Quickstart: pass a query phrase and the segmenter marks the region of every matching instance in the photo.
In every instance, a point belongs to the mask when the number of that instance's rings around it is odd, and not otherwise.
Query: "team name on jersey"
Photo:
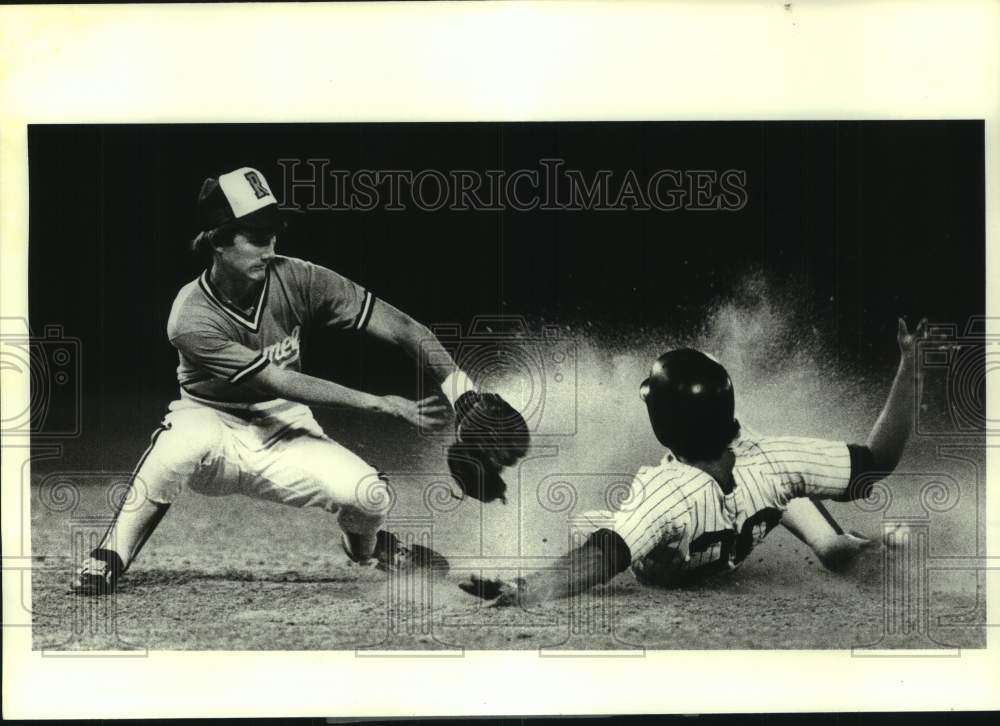
[[[290,334],[280,341],[262,348],[261,355],[272,363],[281,367],[283,367],[299,359],[300,353],[300,326],[296,325],[293,329]]]

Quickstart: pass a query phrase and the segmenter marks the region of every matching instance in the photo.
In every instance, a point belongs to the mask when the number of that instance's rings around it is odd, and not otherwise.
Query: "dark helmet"
[[[734,389],[726,369],[711,357],[695,349],[683,348],[670,351],[660,356],[653,365],[649,377],[641,384],[640,395],[646,404],[653,430],[658,440],[675,454],[687,460],[704,460],[715,459],[723,453],[728,445],[739,434],[739,424],[734,418]]]

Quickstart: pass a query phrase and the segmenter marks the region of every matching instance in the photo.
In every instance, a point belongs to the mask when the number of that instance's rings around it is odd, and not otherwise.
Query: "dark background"
[[[167,316],[176,291],[200,272],[199,261],[186,249],[197,228],[194,199],[203,178],[244,165],[260,168],[281,199],[280,158],[329,158],[337,169],[539,169],[539,159],[556,157],[589,176],[598,169],[612,169],[617,184],[629,168],[643,178],[659,169],[746,170],[748,204],[738,212],[421,211],[317,212],[298,215],[278,251],[322,263],[361,283],[425,323],[467,322],[476,314],[525,314],[533,324],[552,321],[572,330],[599,330],[611,338],[695,330],[709,309],[742,288],[747,275],[757,273],[781,290],[794,290],[801,308],[847,365],[889,366],[896,354],[893,332],[897,315],[959,323],[985,310],[984,129],[981,121],[942,122],[411,124],[37,126],[29,128],[30,200],[30,320],[34,333],[53,323],[81,341],[83,437],[66,443],[66,456],[86,456],[96,467],[93,442],[126,439],[128,453],[102,452],[99,465],[121,467],[134,458],[129,439],[144,440],[176,392],[176,354],[164,336]],[[318,340],[307,352],[307,370],[377,391],[415,389],[406,363],[355,339]]]

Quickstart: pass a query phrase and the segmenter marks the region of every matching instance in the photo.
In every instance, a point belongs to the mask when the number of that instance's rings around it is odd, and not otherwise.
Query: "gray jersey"
[[[168,338],[179,354],[178,381],[184,392],[192,398],[224,403],[258,403],[268,398],[241,384],[270,364],[301,371],[301,337],[316,325],[339,329],[363,330],[368,322],[374,302],[372,295],[354,282],[328,269],[297,258],[277,256],[270,264],[258,300],[250,314],[226,303],[211,282],[207,271],[181,289],[173,304],[168,323]]]

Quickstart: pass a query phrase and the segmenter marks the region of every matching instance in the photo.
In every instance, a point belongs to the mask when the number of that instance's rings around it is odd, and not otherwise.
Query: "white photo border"
[[[986,139],[987,271],[996,271],[999,239],[1000,3],[967,1],[716,0],[669,3],[610,1],[544,2],[11,6],[0,8],[0,316],[27,318],[28,123],[61,123],[665,120],[757,120],[984,119]],[[6,717],[374,716],[744,712],[993,708],[1000,706],[997,634],[989,631],[988,649],[963,651],[958,658],[852,658],[849,652],[650,652],[643,658],[543,658],[529,652],[469,652],[460,658],[356,658],[352,652],[150,652],[146,658],[51,658],[31,649],[31,628],[11,626],[3,631],[3,712]],[[2,462],[3,622],[30,601],[30,579],[7,556],[31,544],[19,518],[23,467],[29,451],[4,442]],[[989,450],[988,533],[999,531],[995,451]],[[4,411],[25,410],[27,380],[22,386],[5,385],[0,393]],[[1000,624],[1000,576],[988,574],[988,623]],[[987,289],[987,316],[1000,315],[997,285]],[[995,386],[988,391],[988,414],[997,412]]]

